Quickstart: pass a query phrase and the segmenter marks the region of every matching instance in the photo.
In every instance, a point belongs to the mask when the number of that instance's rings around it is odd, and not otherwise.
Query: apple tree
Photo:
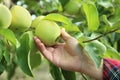
[[[10,80],[14,75],[16,67],[20,67],[23,72],[27,75],[31,77],[34,77],[33,69],[34,69],[42,64],[43,59],[34,42],[33,38],[35,35],[39,37],[47,46],[52,46],[56,44],[56,40],[58,42],[62,42],[62,41],[59,36],[60,36],[60,30],[61,28],[65,28],[67,32],[78,40],[79,44],[83,46],[87,53],[93,60],[97,68],[101,67],[102,59],[105,58],[113,58],[119,60],[120,60],[120,28],[119,24],[120,20],[120,1],[118,0],[0,0],[0,74],[2,74],[5,70],[8,74],[7,79]],[[52,76],[53,80],[77,80],[76,77],[76,72],[67,71],[60,68],[54,65],[48,61],[49,68],[51,76]],[[84,74],[81,74],[82,78],[86,80],[91,80],[91,78]],[[45,32],[47,34],[42,34]],[[51,26],[54,26],[55,28],[52,27]],[[50,29],[47,27],[51,27]]]

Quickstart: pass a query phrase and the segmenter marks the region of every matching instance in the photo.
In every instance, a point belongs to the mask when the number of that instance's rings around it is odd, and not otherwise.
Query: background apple
[[[0,4],[0,28],[8,28],[11,22],[12,18],[12,16],[8,8],[4,5]]]
[[[24,8],[20,6],[15,5],[15,6],[12,7],[10,11],[11,11],[12,17],[12,21],[10,27],[12,30],[17,31],[24,32],[26,30],[30,27],[32,22],[32,18],[29,12]]]
[[[74,15],[78,14],[79,12],[80,5],[79,2],[78,2],[75,0],[70,0],[65,6],[64,8],[65,12],[69,14]]]
[[[41,20],[46,16],[39,16],[35,18],[32,22],[31,27],[33,28],[37,27],[38,23],[39,25],[40,20]]]

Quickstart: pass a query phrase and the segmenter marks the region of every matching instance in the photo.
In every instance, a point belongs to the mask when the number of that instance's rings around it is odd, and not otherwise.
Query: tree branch
[[[106,35],[114,32],[118,30],[120,30],[120,27],[117,28],[112,30],[104,33],[100,35],[95,38],[88,40],[82,42],[85,43],[93,41],[98,39]]]
[[[58,13],[58,10],[54,10],[50,12],[43,12],[42,15],[46,15],[52,13]]]

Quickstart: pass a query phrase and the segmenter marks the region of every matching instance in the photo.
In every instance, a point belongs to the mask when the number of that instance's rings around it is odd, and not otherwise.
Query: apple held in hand
[[[52,46],[56,44],[57,40],[59,37],[61,33],[59,26],[53,21],[47,20],[41,20],[35,30],[35,35],[47,46]]]

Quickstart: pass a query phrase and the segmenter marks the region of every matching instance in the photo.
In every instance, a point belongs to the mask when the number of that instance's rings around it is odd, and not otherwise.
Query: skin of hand
[[[36,44],[36,45],[45,58],[47,59],[55,65],[63,69],[71,71],[74,71],[86,74],[94,78],[94,79],[101,80],[102,80],[102,68],[98,69],[96,67],[93,61],[86,53],[82,46],[80,46],[80,45],[76,39],[68,34],[65,30],[66,29],[61,29],[61,36],[64,41],[64,43],[59,43],[54,46],[50,47],[46,47],[35,35],[34,40]]]

